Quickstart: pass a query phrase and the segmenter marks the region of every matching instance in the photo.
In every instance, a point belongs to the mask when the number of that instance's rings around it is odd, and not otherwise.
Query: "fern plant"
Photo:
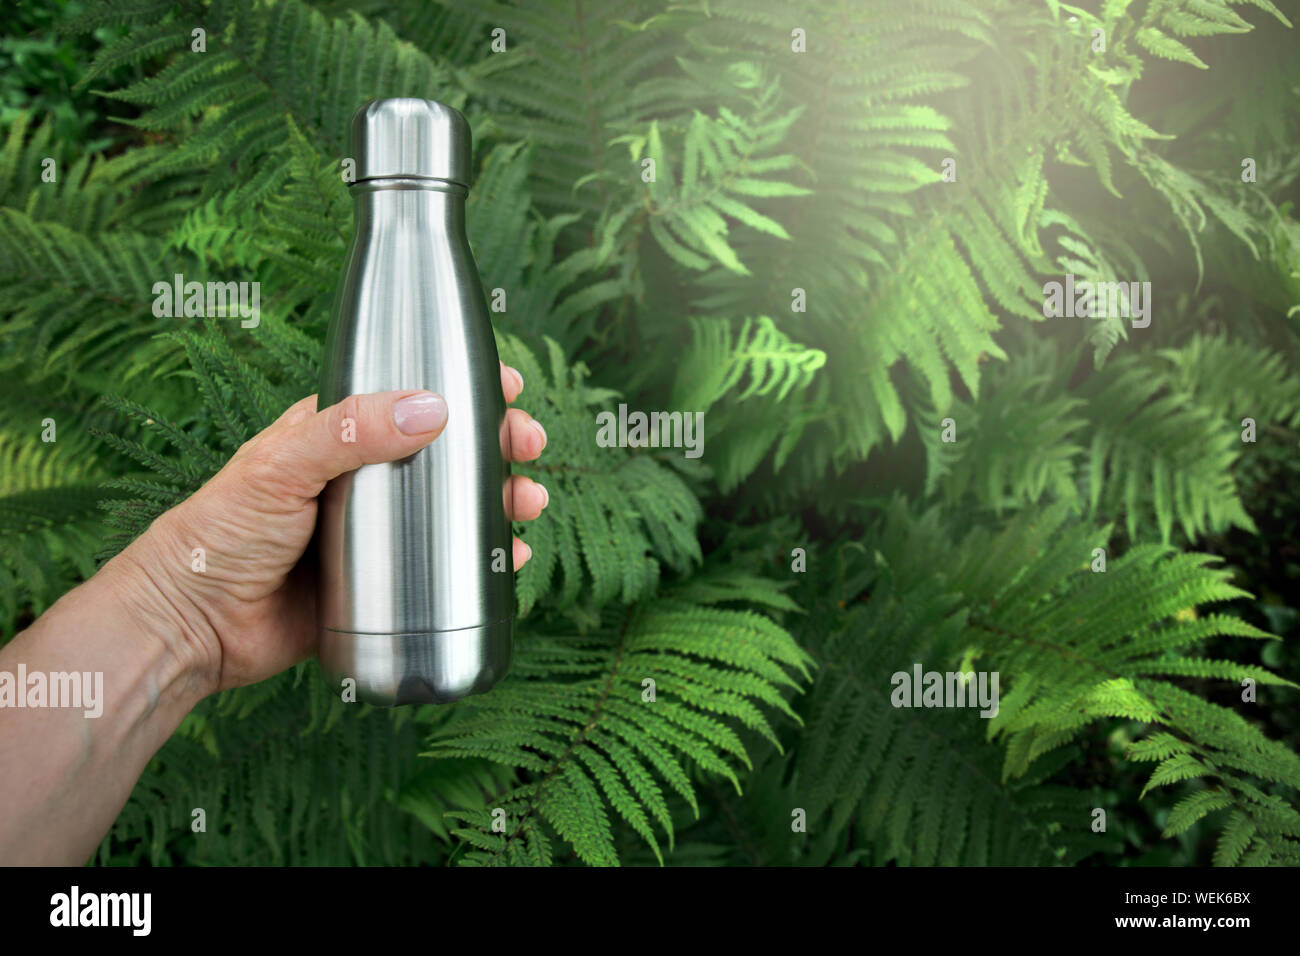
[[[58,142],[47,118],[19,111],[0,135],[0,619],[6,638],[208,479],[242,443],[315,388],[321,345],[351,228],[346,124],[358,105],[387,95],[432,97],[466,112],[476,141],[467,227],[505,359],[524,375],[524,405],[549,431],[547,455],[515,469],[550,489],[544,518],[516,528],[534,554],[520,574],[517,662],[498,689],[453,705],[387,711],[338,701],[308,662],[273,680],[205,700],[153,760],[95,859],[102,864],[641,864],[1070,865],[1141,860],[1156,846],[1179,846],[1180,862],[1254,865],[1298,863],[1300,759],[1280,738],[1294,725],[1296,669],[1277,638],[1300,565],[1279,546],[1276,581],[1244,578],[1239,557],[1297,518],[1280,488],[1300,442],[1296,110],[1286,94],[1300,79],[1289,15],[1268,0],[985,0],[884,0],[791,4],[762,0],[476,3],[460,0],[131,0],[94,3],[62,29],[105,38],[79,82],[125,135],[108,155]],[[259,324],[155,315],[153,284],[185,279],[261,283]],[[895,706],[891,678],[914,667],[1000,677],[997,713]],[[603,447],[596,422],[619,405],[701,415],[705,450]],[[1045,282],[1150,282],[1151,325],[1115,315],[1047,318]]]

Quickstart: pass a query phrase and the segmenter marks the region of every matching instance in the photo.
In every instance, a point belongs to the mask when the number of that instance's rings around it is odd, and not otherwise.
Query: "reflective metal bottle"
[[[487,690],[503,676],[510,663],[515,602],[511,527],[504,510],[504,488],[509,472],[505,409],[496,344],[464,224],[471,154],[470,128],[461,113],[437,102],[400,97],[372,102],[355,113],[352,125],[354,235],[327,339],[317,407],[323,408],[353,394],[403,389],[427,389],[445,396],[449,418],[440,438],[407,459],[364,467],[333,480],[321,496],[318,515],[320,664],[335,686],[353,677],[359,699],[383,705],[446,702]]]

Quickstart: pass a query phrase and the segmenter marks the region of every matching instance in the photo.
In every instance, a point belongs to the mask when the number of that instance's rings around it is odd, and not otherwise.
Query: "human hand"
[[[173,651],[209,693],[266,679],[316,653],[316,568],[301,559],[315,528],[318,496],[330,479],[362,466],[405,458],[436,439],[454,411],[433,393],[409,390],[353,396],[319,412],[314,394],[292,405],[278,420],[242,446],[223,468],[190,498],[160,516],[121,556],[147,589],[156,590],[163,600],[153,604],[170,609],[164,619]],[[547,443],[544,428],[520,409],[508,410],[502,450],[510,461],[536,460]],[[534,520],[550,499],[544,486],[515,474],[504,489],[506,512],[509,520]],[[502,364],[501,379],[507,405],[515,400],[524,385],[517,371]],[[516,571],[531,557],[529,546],[515,537],[512,554]],[[345,417],[355,421],[356,442],[341,442]],[[193,549],[203,548],[204,573],[192,571]]]

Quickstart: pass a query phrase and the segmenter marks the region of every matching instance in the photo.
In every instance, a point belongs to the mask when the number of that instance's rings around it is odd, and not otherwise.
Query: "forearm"
[[[192,707],[215,686],[216,677],[202,651],[203,638],[174,603],[178,598],[147,571],[150,545],[147,534],[80,586],[69,592],[0,652],[0,717],[0,864],[81,864],[87,861],[121,809],[142,770]],[[69,682],[58,696],[52,674],[91,675],[85,686],[94,699],[67,707]],[[21,667],[27,686],[17,685]]]

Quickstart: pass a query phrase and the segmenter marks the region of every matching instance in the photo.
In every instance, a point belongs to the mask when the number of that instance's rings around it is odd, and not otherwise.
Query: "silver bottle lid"
[[[355,113],[351,125],[351,145],[356,164],[356,181],[393,177],[443,180],[469,187],[471,163],[471,132],[467,121],[460,112],[439,102],[416,98],[390,98],[370,102]]]

